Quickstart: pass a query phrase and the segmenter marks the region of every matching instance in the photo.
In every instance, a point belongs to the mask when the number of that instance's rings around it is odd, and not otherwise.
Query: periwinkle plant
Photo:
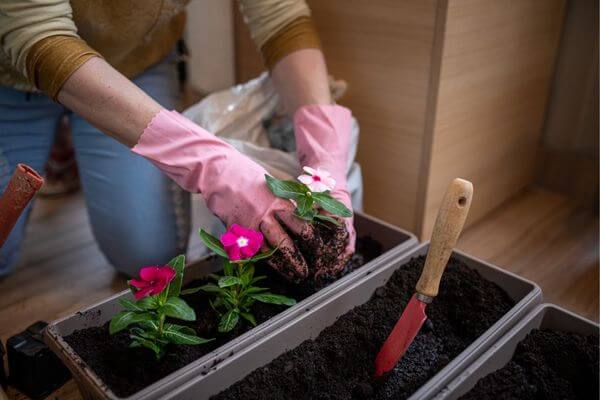
[[[115,334],[129,328],[130,347],[143,347],[152,350],[158,360],[163,357],[169,344],[199,345],[214,340],[198,337],[194,329],[167,321],[166,318],[193,322],[196,318],[195,311],[180,297],[185,263],[185,257],[181,255],[171,260],[166,266],[153,266],[141,268],[139,279],[131,279],[128,283],[134,294],[135,302],[125,298],[118,301],[125,309],[114,316],[109,325],[109,331],[111,335]]]
[[[220,240],[203,230],[200,231],[200,237],[206,246],[218,255],[226,259],[223,270],[223,275],[210,274],[210,278],[216,283],[209,283],[200,287],[186,290],[186,294],[202,290],[213,295],[210,304],[220,315],[218,332],[229,332],[236,326],[242,317],[255,327],[257,323],[252,311],[252,306],[258,302],[290,306],[296,304],[295,300],[284,296],[271,293],[268,288],[256,286],[258,282],[266,278],[265,276],[255,276],[255,269],[254,264],[258,261],[272,256],[278,249],[273,249],[267,252],[257,254],[263,243],[263,235],[259,232],[233,224]]]
[[[330,194],[336,183],[335,181],[326,170],[319,168],[316,169],[306,166],[302,169],[306,172],[298,177],[299,182],[288,180],[280,180],[267,175],[265,177],[268,187],[275,196],[294,201],[296,206],[295,213],[298,217],[303,219],[312,223],[316,220],[328,221],[336,225],[340,225],[340,222],[328,215],[321,213],[321,209],[332,215],[347,218],[353,215],[351,210],[347,208],[344,204],[333,198]]]

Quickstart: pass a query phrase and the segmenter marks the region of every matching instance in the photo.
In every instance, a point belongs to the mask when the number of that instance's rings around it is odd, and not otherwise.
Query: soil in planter
[[[396,368],[386,378],[372,384],[375,356],[411,297],[424,263],[424,256],[412,260],[394,273],[386,285],[377,289],[370,300],[345,314],[313,340],[307,340],[294,349],[285,353],[266,366],[258,369],[220,394],[212,397],[216,400],[243,399],[263,400],[270,399],[406,399],[446,365],[515,305],[511,298],[497,285],[484,279],[475,271],[456,259],[451,259],[442,280],[439,295],[427,309],[429,319]]]
[[[212,342],[197,346],[174,345],[170,346],[168,354],[158,363],[151,352],[142,348],[128,348],[130,341],[127,331],[111,336],[108,331],[108,322],[103,326],[75,331],[64,339],[108,386],[118,397],[126,397],[142,389],[160,379],[192,362],[251,329],[251,325],[242,319],[233,331],[223,335],[217,332],[219,317],[209,304],[209,296],[202,292],[183,297],[195,309],[198,320],[187,324],[196,330],[199,336],[206,338],[217,338]],[[265,265],[256,265],[257,275],[268,275],[268,279],[260,283],[262,286],[271,288],[274,293],[283,294],[300,301],[314,293],[321,287],[310,284],[299,285],[287,282]],[[382,253],[382,244],[367,236],[357,239],[356,253],[346,266],[345,274],[373,259]],[[253,311],[259,325],[289,307],[256,303]],[[196,287],[206,283],[203,279],[189,283],[187,287]],[[176,323],[182,324],[181,320]]]
[[[472,390],[462,397],[461,400],[481,399],[486,400],[508,399],[557,400],[582,399],[598,400],[599,396],[599,355],[598,336],[594,335],[584,336],[572,333],[535,329],[517,347],[511,361],[505,366],[481,379]]]

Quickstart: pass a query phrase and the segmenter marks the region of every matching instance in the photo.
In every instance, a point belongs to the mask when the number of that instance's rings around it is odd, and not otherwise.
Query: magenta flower
[[[307,185],[310,190],[315,193],[328,191],[333,189],[336,183],[335,179],[331,177],[331,174],[327,171],[320,168],[314,169],[310,167],[306,166],[302,168],[307,174],[299,175],[298,180],[303,184]]]
[[[236,224],[233,224],[220,238],[220,240],[223,245],[228,256],[231,261],[236,261],[250,258],[258,252],[262,245],[264,239],[262,233]]]
[[[131,279],[128,284],[138,289],[134,294],[137,300],[147,296],[156,295],[162,292],[174,278],[176,274],[176,270],[169,266],[148,266],[140,269],[140,279]]]

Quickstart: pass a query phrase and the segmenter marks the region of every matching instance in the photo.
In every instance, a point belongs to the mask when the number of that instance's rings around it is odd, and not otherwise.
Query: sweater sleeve
[[[304,0],[239,0],[240,9],[245,21],[249,27],[251,35],[256,45],[260,50],[264,61],[268,68],[272,69],[278,61],[287,55],[295,51],[306,48],[320,48],[320,42],[310,16],[310,10]]]
[[[73,20],[71,7],[68,0],[0,0],[0,49],[6,54],[12,65],[36,87],[55,98],[62,85],[72,73],[91,57],[99,55],[91,48],[77,35],[77,29]]]

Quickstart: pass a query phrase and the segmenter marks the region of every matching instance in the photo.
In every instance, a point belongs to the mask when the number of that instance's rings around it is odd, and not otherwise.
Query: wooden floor
[[[462,250],[503,267],[538,283],[543,289],[546,301],[553,302],[597,321],[599,309],[598,283],[599,279],[598,216],[578,208],[575,203],[560,195],[538,188],[530,188],[509,202],[485,219],[464,232],[458,246]],[[82,196],[74,195],[66,198],[51,200],[40,200],[36,204],[23,248],[23,259],[14,274],[0,282],[0,339],[4,341],[37,320],[49,321],[70,313],[125,288],[124,278],[113,271],[95,244],[88,224]],[[72,381],[48,398],[64,400],[80,398]],[[21,399],[26,398],[9,388],[9,397]]]

